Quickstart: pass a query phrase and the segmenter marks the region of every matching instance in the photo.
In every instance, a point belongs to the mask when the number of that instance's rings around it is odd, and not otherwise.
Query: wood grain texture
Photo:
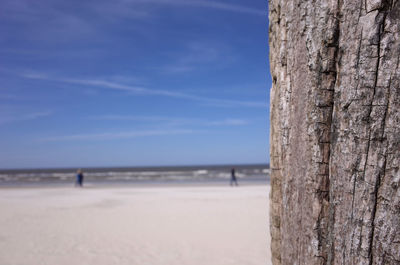
[[[400,264],[400,175],[399,171],[400,153],[400,71],[399,66],[400,44],[400,1],[381,1],[377,0],[355,1],[337,0],[333,1],[269,0],[270,27],[269,31],[271,72],[273,83],[271,91],[271,183],[270,218],[273,264]]]

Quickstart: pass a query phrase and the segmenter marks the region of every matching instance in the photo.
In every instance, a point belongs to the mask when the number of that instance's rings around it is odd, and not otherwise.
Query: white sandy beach
[[[93,264],[100,265],[137,265],[180,264],[185,265],[270,264],[270,254],[268,220],[268,200],[269,186],[265,185],[256,186],[224,187],[201,186],[169,187],[157,186],[153,187],[71,188],[0,188],[0,265],[37,265],[41,264],[58,265],[89,265]]]

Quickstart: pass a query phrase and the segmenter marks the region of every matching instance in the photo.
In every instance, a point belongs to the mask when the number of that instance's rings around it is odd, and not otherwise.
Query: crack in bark
[[[361,29],[361,33],[358,46],[357,55],[356,64],[356,68],[359,69],[360,54],[361,52],[361,46],[363,38],[363,26]]]
[[[354,96],[350,99],[350,101],[343,106],[343,110],[348,110],[348,109],[352,103],[356,100],[357,97],[359,84],[360,80],[359,75],[360,77],[359,69],[360,57],[361,53],[361,49],[363,37],[363,27],[361,27],[361,32],[359,41],[358,45],[356,61],[357,76],[356,81],[357,79],[357,83],[355,87],[355,92]],[[362,5],[360,5],[360,9],[359,20],[361,16],[361,9]]]
[[[332,97],[332,102],[330,111],[329,116],[329,136],[330,140],[329,143],[328,166],[328,190],[329,190],[331,174],[330,164],[332,145],[332,138],[334,131],[333,115],[335,106],[334,104],[335,102],[335,88],[337,84],[338,78],[338,74],[340,66],[340,59],[339,55],[340,49],[339,50],[340,34],[341,32],[340,27],[340,23],[341,9],[342,5],[341,0],[337,0],[337,7],[335,14],[336,22],[335,26],[334,47],[335,47],[334,56],[335,70],[334,75]],[[328,212],[327,235],[328,238],[324,240],[326,245],[325,253],[323,253],[327,258],[324,259],[322,264],[325,265],[334,263],[333,246],[333,233],[334,211],[333,203],[329,203]],[[329,191],[327,201],[330,202],[331,200]]]
[[[358,156],[355,164],[352,170],[352,175],[354,176],[352,192],[352,196],[351,213],[351,219],[350,217],[351,223],[353,223],[354,213],[354,208],[355,194],[357,179],[357,169],[361,161],[360,162],[361,158],[359,157]],[[350,245],[352,246],[354,241],[355,231],[353,231],[351,239],[351,243]],[[360,245],[361,241],[361,239],[359,243]],[[361,226],[361,230],[362,232],[362,228]]]
[[[389,142],[386,142],[386,146],[385,150],[384,161],[382,166],[382,170],[379,174],[375,183],[374,196],[375,203],[372,212],[372,226],[371,239],[370,243],[369,248],[370,259],[369,260],[370,264],[373,264],[373,253],[372,249],[374,240],[375,230],[375,225],[376,227],[375,221],[376,213],[378,205],[378,199],[379,189],[381,185],[382,181],[382,176],[384,177],[386,173],[386,168],[387,160],[388,152],[387,154],[388,146]],[[384,137],[385,129],[387,122],[387,114],[389,110],[390,96],[390,90],[391,86],[392,76],[390,76],[389,80],[387,96],[387,100],[388,100],[383,116],[381,127],[382,132],[381,137],[382,141],[385,140]],[[384,18],[383,23],[386,22]]]
[[[373,93],[371,103],[368,105],[369,107],[367,118],[367,122],[369,123],[371,119],[371,115],[376,92],[376,90],[379,74],[379,69],[381,57],[380,56],[380,52],[381,40],[384,29],[384,25],[386,17],[386,13],[383,13],[383,18],[379,25],[378,39],[377,48],[377,60],[375,72],[375,76],[373,88]],[[365,160],[363,178],[361,179],[365,180],[366,167],[367,165],[371,139],[371,133],[372,129],[370,129],[369,132],[367,145],[366,156]]]
[[[353,221],[353,217],[354,213],[353,209],[354,209],[355,190],[356,188],[357,178],[356,171],[357,173],[357,168],[361,161],[359,156],[356,161],[354,168],[353,166],[352,174],[354,177],[353,183],[352,196],[351,213],[351,222]]]
[[[381,185],[381,176],[385,175],[387,159],[387,154],[385,154],[384,162],[382,168],[383,168],[383,172],[382,173],[381,171],[376,180],[374,194],[374,203],[375,201],[372,211],[372,228],[369,247],[368,251],[369,255],[369,265],[373,265],[373,253],[372,249],[374,240],[375,228],[375,221],[376,213],[378,205],[378,198],[379,188]]]
[[[379,188],[381,184],[381,176],[382,172],[380,172],[376,178],[374,189],[373,200],[373,206],[371,216],[371,230],[369,238],[368,254],[369,256],[369,265],[372,265],[374,258],[372,248],[373,248],[375,229],[375,223],[376,213],[378,205],[378,196]],[[382,20],[379,25],[378,39],[377,48],[377,59],[375,77],[373,89],[374,89],[371,104],[368,115],[369,119],[371,118],[371,114],[375,97],[377,84],[379,75],[379,68],[381,60],[381,44],[382,36],[384,32],[385,22],[387,14],[386,12],[383,12],[383,16]],[[372,128],[370,128],[369,133],[369,138],[367,148],[366,158],[364,168],[364,180],[365,178],[366,168],[368,160],[368,157],[371,139]],[[385,171],[387,154],[385,154],[385,158],[383,168]],[[385,5],[382,9],[380,10],[385,10]],[[384,4],[388,4],[386,1]]]
[[[343,110],[347,110],[354,101],[357,96],[360,80],[360,62],[361,50],[363,38],[363,27],[361,27],[361,31],[357,49],[356,65],[357,73],[357,83],[355,87],[355,94],[348,103],[344,106]],[[357,168],[359,167],[361,161],[361,157],[359,155],[356,160],[355,164],[352,169],[352,176],[354,176],[353,183],[352,192],[351,213],[350,222],[353,223],[354,215],[354,205],[355,197],[358,172]],[[352,232],[350,247],[351,246],[353,246],[354,239],[355,235],[355,231]],[[360,6],[360,12],[359,14],[358,21],[360,20],[362,8],[362,3]],[[361,239],[360,242],[358,243],[361,243]],[[361,229],[362,231],[362,226]]]
[[[387,102],[381,125],[382,129],[381,139],[384,140],[385,126],[386,128],[387,120],[387,114],[389,110],[390,98],[390,91],[392,79],[392,76],[390,76],[388,86],[387,98],[388,102]]]

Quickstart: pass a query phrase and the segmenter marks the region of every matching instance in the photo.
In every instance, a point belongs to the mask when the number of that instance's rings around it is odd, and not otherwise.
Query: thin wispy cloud
[[[45,80],[58,82],[65,83],[83,85],[87,86],[100,87],[107,88],[115,90],[125,91],[143,94],[153,92],[145,88],[136,86],[130,86],[101,80],[83,79],[58,78],[56,78],[49,76],[45,74],[39,74],[33,73],[35,74],[26,74],[22,75],[23,77],[31,79]]]
[[[210,106],[219,107],[242,107],[261,108],[267,108],[267,102],[244,101],[236,100],[228,100],[214,99],[208,98],[208,100],[206,100],[203,102]]]
[[[35,39],[48,38],[56,36],[63,40],[81,38],[87,36],[96,36],[102,32],[96,25],[100,23],[112,23],[128,19],[144,20],[142,21],[151,20],[160,15],[158,7],[190,8],[200,8],[217,10],[223,12],[232,12],[241,14],[266,17],[266,10],[261,10],[242,5],[233,4],[228,2],[204,0],[121,0],[112,2],[101,0],[94,3],[80,2],[78,5],[80,10],[84,13],[88,12],[88,16],[84,15],[74,9],[64,7],[64,5],[60,5],[60,1],[31,1],[27,0],[11,1],[6,0],[2,5],[2,10],[0,10],[0,17],[8,20],[26,24],[31,30],[26,32],[28,38]],[[32,25],[41,25],[40,30]],[[57,37],[53,40],[57,41]]]
[[[24,114],[17,114],[11,115],[3,114],[1,118],[0,116],[0,125],[13,122],[19,122],[24,121],[35,120],[41,118],[46,117],[52,114],[52,112],[50,111],[46,111],[42,112],[36,112]]]
[[[186,134],[190,134],[198,132],[198,131],[183,129],[178,130],[158,130],[136,131],[117,132],[107,133],[109,132],[103,133],[75,134],[69,135],[65,135],[50,137],[42,138],[38,140],[45,142],[73,141],[100,141],[111,140],[128,139],[141,137],[160,136],[175,135]]]
[[[12,33],[17,34],[22,38],[37,42],[42,42],[43,40],[55,42],[65,41],[92,36],[96,35],[97,30],[89,19],[65,8],[60,8],[58,1],[49,1],[45,0],[39,1],[31,1],[27,0],[11,1],[7,1],[2,2],[2,9],[0,12],[0,21],[4,22],[17,22],[17,25],[23,25],[27,30],[19,30]]]
[[[177,118],[166,117],[152,116],[140,116],[124,115],[120,115],[109,114],[105,115],[102,115],[86,117],[91,120],[98,120],[119,121],[139,121],[150,122],[169,121],[180,121],[183,119]]]
[[[151,89],[139,86],[134,86],[101,80],[93,79],[83,79],[61,78],[57,78],[53,77],[43,74],[23,74],[22,77],[31,79],[44,80],[64,83],[71,84],[75,84],[87,86],[92,87],[102,88],[133,93],[137,95],[149,95],[169,97],[175,98],[186,99],[200,102],[208,104],[208,105],[224,107],[245,107],[266,108],[267,104],[266,102],[243,101],[226,99],[221,99],[206,97],[166,90]]]
[[[158,124],[161,122],[167,123],[169,125],[186,125],[207,126],[241,126],[248,125],[249,121],[242,119],[229,118],[218,120],[207,120],[196,118],[186,118],[172,117],[150,116],[144,116],[122,115],[115,115],[110,114],[106,115],[102,115],[87,117],[91,120],[114,121],[135,121],[151,123],[155,122]]]
[[[109,36],[105,29],[104,25],[111,25],[134,19],[136,23],[131,23],[129,28],[137,33],[148,35],[143,26],[157,18],[161,17],[166,12],[161,9],[171,7],[175,9],[189,8],[196,9],[200,8],[247,15],[266,17],[266,10],[261,10],[243,5],[233,4],[229,2],[202,0],[129,0],[106,1],[102,0],[92,2],[90,1],[70,2],[78,8],[72,8],[72,4],[57,0],[50,1],[46,0],[37,1],[23,0],[14,1],[12,0],[2,1],[0,12],[0,21],[5,22],[16,22],[16,25],[22,25],[26,30],[13,31],[13,34],[18,34],[20,38],[41,42],[45,41],[51,43],[68,42],[72,40],[89,40]]]
[[[219,10],[224,11],[242,13],[246,14],[262,16],[266,16],[266,10],[260,10],[240,5],[233,4],[229,3],[215,1],[201,0],[126,0],[123,2],[132,3],[148,3],[164,5],[168,5],[194,7],[207,8]]]
[[[249,123],[248,121],[240,119],[223,119],[225,120],[215,121],[209,121],[209,122],[205,124],[207,124],[211,126],[241,126],[248,125]]]
[[[243,13],[251,14],[253,15],[266,16],[266,10],[260,10],[239,5],[229,4],[220,2],[208,1],[188,1],[193,3],[192,4],[192,5],[202,7],[200,6],[211,8],[227,11]],[[187,1],[180,1],[182,3]]]
[[[138,86],[127,85],[119,83],[102,80],[94,79],[84,79],[62,78],[57,78],[53,77],[43,74],[24,74],[23,77],[31,79],[44,80],[72,84],[82,85],[92,87],[104,88],[113,90],[129,92],[142,95],[156,95],[174,97],[188,97],[188,95],[171,91],[150,89],[144,87]]]
[[[162,73],[173,74],[180,74],[203,69],[210,71],[210,69],[220,68],[229,65],[237,59],[235,53],[231,51],[231,47],[221,43],[210,42],[200,40],[193,42],[185,43],[181,48],[167,54],[171,62],[162,68]]]

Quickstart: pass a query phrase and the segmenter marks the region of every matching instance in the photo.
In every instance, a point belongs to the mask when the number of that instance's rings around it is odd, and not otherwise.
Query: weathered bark
[[[270,0],[270,61],[273,84],[271,92],[271,191],[270,209],[273,264],[301,265],[328,264],[400,264],[400,89],[400,0]]]

